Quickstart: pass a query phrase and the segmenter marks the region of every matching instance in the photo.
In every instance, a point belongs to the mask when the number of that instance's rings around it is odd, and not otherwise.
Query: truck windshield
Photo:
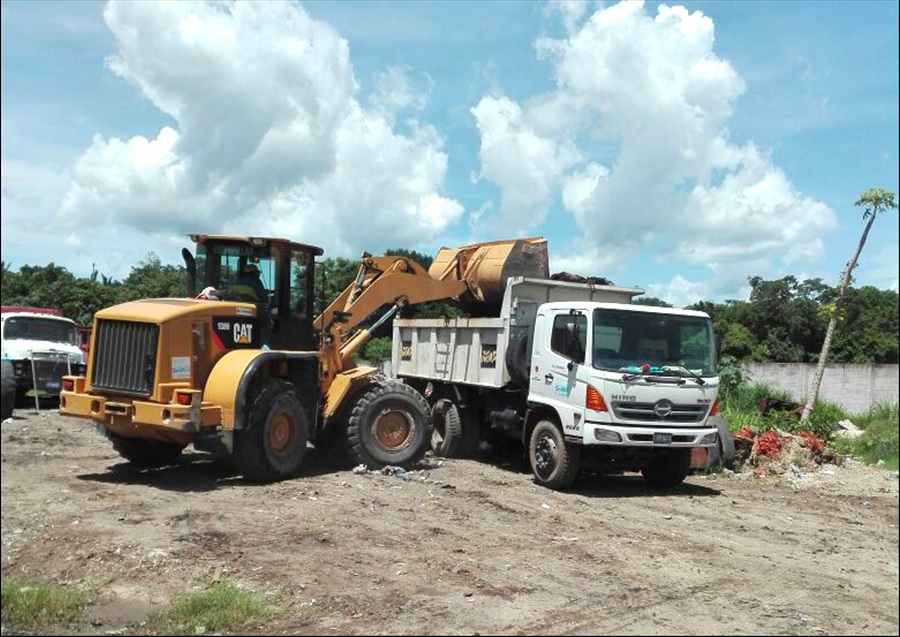
[[[594,313],[593,342],[593,366],[598,369],[627,373],[638,373],[644,370],[651,374],[666,374],[689,375],[686,370],[703,377],[716,376],[714,340],[711,321],[704,318],[622,310],[597,309]]]
[[[17,317],[11,317],[5,322],[3,334],[4,339],[14,340],[19,339],[26,339],[59,342],[75,344],[75,326],[67,321],[56,320],[47,318]]]

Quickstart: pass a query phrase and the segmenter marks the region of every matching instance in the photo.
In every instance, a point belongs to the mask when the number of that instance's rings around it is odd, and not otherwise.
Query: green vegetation
[[[817,362],[822,346],[839,288],[827,285],[820,279],[799,280],[791,275],[777,280],[765,280],[758,277],[749,278],[751,290],[749,301],[728,300],[723,303],[702,301],[688,308],[706,312],[712,317],[716,334],[721,340],[721,354],[742,361],[800,362]],[[860,288],[849,288],[842,304],[838,324],[830,349],[829,363],[897,363],[900,352],[900,297],[897,292],[865,286]]]
[[[67,625],[79,618],[84,607],[90,603],[90,595],[74,587],[40,583],[26,583],[5,579],[2,582],[2,621],[18,630],[34,630],[47,627]]]
[[[866,432],[856,439],[837,438],[832,443],[833,448],[837,451],[846,455],[851,455],[873,464],[883,461],[886,468],[893,470],[898,470],[898,421],[900,421],[900,406],[896,403],[881,403],[875,405],[869,410],[863,414],[855,415],[849,419]]]
[[[253,622],[265,619],[273,615],[275,611],[258,595],[244,590],[229,581],[222,580],[210,584],[202,590],[188,594],[172,603],[166,610],[151,617],[141,630],[154,634],[171,634],[194,635],[220,633],[239,633]]]

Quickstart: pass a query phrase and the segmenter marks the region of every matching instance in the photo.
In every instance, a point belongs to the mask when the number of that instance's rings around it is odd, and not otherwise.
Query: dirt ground
[[[189,452],[178,466],[141,473],[128,469],[89,422],[21,413],[2,426],[2,578],[11,580],[73,582],[96,592],[79,630],[99,634],[117,633],[212,577],[223,575],[270,595],[285,611],[258,631],[277,634],[443,633],[562,634],[799,634],[898,634],[898,486],[894,474],[854,463],[794,481],[696,475],[674,492],[662,494],[647,489],[638,475],[614,478],[582,477],[572,492],[556,493],[536,486],[514,455],[445,463],[415,474],[412,480],[339,471],[313,455],[302,478],[260,487],[237,479],[226,465]]]

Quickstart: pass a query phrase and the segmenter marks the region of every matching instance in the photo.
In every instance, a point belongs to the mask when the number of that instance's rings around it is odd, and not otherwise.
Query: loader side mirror
[[[192,298],[197,294],[196,287],[196,264],[195,259],[191,252],[186,248],[182,248],[182,254],[185,264],[185,279],[186,295]]]

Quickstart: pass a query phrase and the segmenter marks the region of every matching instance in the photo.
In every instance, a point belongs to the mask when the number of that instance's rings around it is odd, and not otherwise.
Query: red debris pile
[[[745,471],[751,472],[754,477],[760,477],[771,474],[780,474],[785,472],[792,466],[809,466],[826,462],[832,462],[836,459],[827,456],[824,441],[807,431],[799,431],[792,434],[783,433],[772,430],[758,433],[746,427],[734,435],[735,445],[735,461],[737,466],[743,466]]]

